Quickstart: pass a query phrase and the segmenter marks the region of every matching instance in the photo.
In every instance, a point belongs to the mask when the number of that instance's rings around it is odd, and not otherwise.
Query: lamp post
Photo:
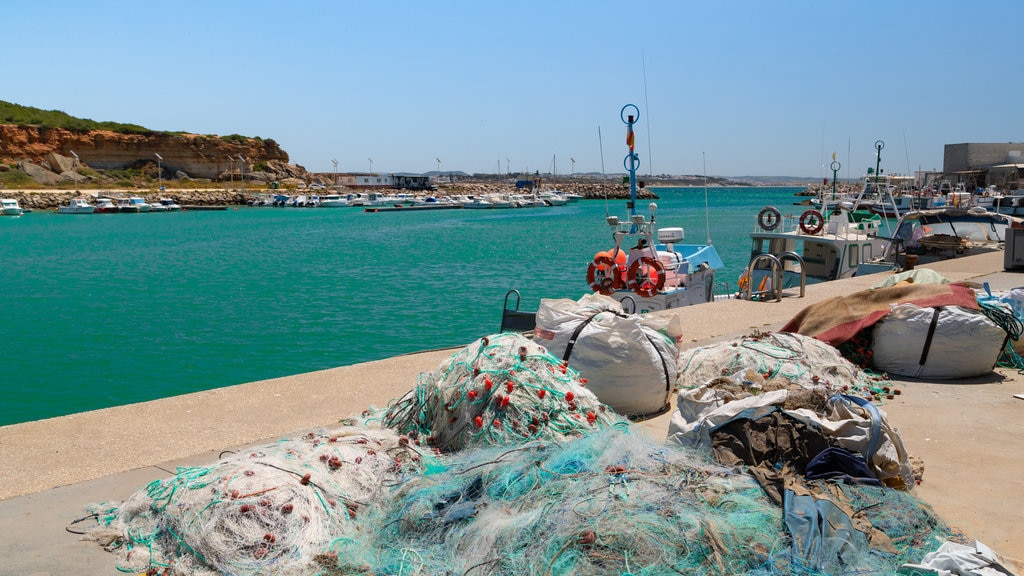
[[[245,188],[244,169],[246,160],[243,156],[239,155],[238,157],[240,165],[240,175],[241,181],[242,191],[243,197],[245,193]]]
[[[332,161],[334,168],[335,182],[334,186],[337,191],[338,185],[338,177],[337,173],[338,161],[334,158]]]
[[[439,158],[435,157],[437,164],[438,177],[440,178],[440,167],[441,161]]]
[[[369,170],[372,175],[373,173],[373,164],[374,162],[372,158],[368,158],[370,170]]]
[[[75,173],[76,175],[74,179],[75,181],[75,189],[76,195],[78,192],[78,178],[77,167],[79,160],[78,156],[73,150],[69,150],[75,161],[75,169],[76,167]]]
[[[574,173],[575,159],[571,157],[570,159],[571,163],[571,177],[575,176],[574,175]]]
[[[163,191],[162,180],[162,163],[163,157],[158,153],[154,153],[158,161],[158,191]]]
[[[226,156],[229,161],[229,189],[233,189],[233,171],[234,159],[230,156]]]

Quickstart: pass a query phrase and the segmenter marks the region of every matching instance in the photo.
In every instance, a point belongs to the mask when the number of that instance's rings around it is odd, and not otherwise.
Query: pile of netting
[[[885,375],[871,375],[846,359],[839,350],[819,340],[793,333],[777,332],[756,332],[724,343],[691,349],[681,353],[680,362],[682,373],[679,383],[682,388],[698,387],[723,378],[728,378],[744,383],[748,391],[754,393],[783,388],[821,389],[824,395],[839,393],[860,396],[877,402],[901,393]]]
[[[337,542],[367,538],[360,514],[386,495],[387,486],[412,474],[418,477],[426,456],[392,430],[350,425],[332,432],[313,433],[229,455],[211,466],[180,468],[172,478],[153,482],[118,505],[100,504],[90,508],[96,522],[87,535],[121,556],[118,570],[180,575],[261,574],[315,574],[323,571],[317,566],[337,564]]]
[[[622,419],[597,401],[578,374],[521,335],[496,335],[472,343],[419,381],[415,390],[388,408],[333,431],[320,431],[227,455],[211,466],[182,468],[173,477],[150,484],[122,503],[94,505],[87,535],[120,555],[119,570],[171,576],[255,575],[496,575],[821,574],[823,565],[841,575],[892,573],[905,562],[918,560],[949,533],[926,507],[908,494],[875,487],[845,486],[828,500],[850,510],[839,541],[830,522],[840,517],[825,511],[821,523],[807,528],[814,515],[802,514],[798,525],[744,468],[714,463],[709,452],[651,439],[646,429]],[[835,492],[834,482],[820,489]]]
[[[531,440],[564,440],[578,437],[596,430],[626,423],[623,418],[601,402],[585,387],[586,381],[566,363],[550,354],[545,348],[518,333],[502,333],[480,339],[442,363],[434,372],[420,376],[415,388],[392,405],[384,417],[384,425],[446,452],[477,445],[510,446]]]

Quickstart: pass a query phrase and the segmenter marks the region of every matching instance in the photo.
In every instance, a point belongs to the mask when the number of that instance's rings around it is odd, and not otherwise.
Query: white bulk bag
[[[893,307],[892,311],[873,327],[873,352],[872,363],[875,368],[894,374],[921,378],[952,379],[978,376],[991,373],[1008,338],[1006,332],[980,312],[957,306],[923,308],[910,304],[901,304]]]
[[[586,386],[605,404],[624,416],[646,416],[668,409],[670,394],[677,380],[678,341],[682,334],[679,318],[673,315],[625,314],[618,302],[607,296],[587,294],[577,302],[570,299],[542,299],[538,308],[535,341],[546,348],[553,355],[566,361],[587,380]]]

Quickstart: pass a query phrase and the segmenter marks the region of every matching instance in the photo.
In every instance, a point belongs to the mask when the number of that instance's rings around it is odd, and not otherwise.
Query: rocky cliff
[[[230,173],[238,174],[243,164],[248,173],[256,163],[271,163],[279,166],[288,164],[289,156],[275,141],[267,139],[161,133],[125,134],[108,131],[84,131],[5,124],[0,124],[0,162],[10,163],[27,161],[38,165],[57,155],[70,158],[77,154],[81,162],[96,170],[123,169],[157,163],[157,153],[163,158],[160,163],[163,172],[173,175],[180,172],[192,178],[227,178]],[[60,173],[65,171],[51,165],[52,172]],[[246,162],[239,162],[240,155]]]

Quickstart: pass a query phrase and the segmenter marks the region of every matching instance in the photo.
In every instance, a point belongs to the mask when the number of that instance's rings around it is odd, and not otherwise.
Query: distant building
[[[963,143],[945,145],[944,150],[943,171],[944,177],[955,183],[963,182],[968,189],[994,185],[1008,189],[1016,189],[1021,187],[1021,182],[1024,178],[1024,143]]]
[[[349,173],[338,174],[339,183],[343,186],[351,188],[397,188],[417,190],[426,190],[432,188],[430,176],[410,174]]]

